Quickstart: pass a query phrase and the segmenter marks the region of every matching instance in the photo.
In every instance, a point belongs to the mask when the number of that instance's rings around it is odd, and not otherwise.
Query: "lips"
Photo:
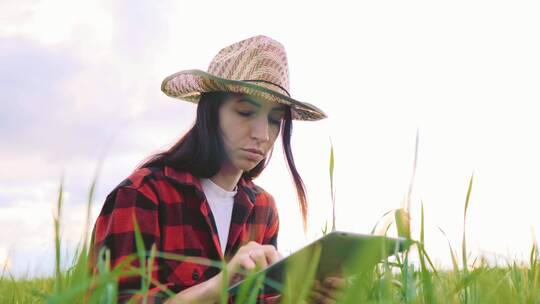
[[[257,154],[261,156],[264,156],[264,153],[262,151],[255,149],[243,149],[241,150],[247,151],[252,153]]]

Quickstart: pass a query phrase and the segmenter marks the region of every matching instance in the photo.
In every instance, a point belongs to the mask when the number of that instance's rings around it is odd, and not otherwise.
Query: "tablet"
[[[375,265],[383,259],[398,252],[404,251],[412,244],[412,240],[401,238],[393,238],[381,236],[359,234],[350,232],[334,231],[309,244],[285,258],[250,276],[255,279],[262,277],[263,283],[263,293],[282,293],[285,281],[285,270],[289,267],[295,267],[300,271],[307,271],[311,263],[318,263],[310,266],[316,267],[315,274],[315,278],[319,279],[323,279],[329,276],[342,274],[344,269],[363,267],[367,269]],[[248,279],[237,282],[228,288],[230,294],[237,294],[241,289],[244,284],[253,284],[254,280],[246,280]]]

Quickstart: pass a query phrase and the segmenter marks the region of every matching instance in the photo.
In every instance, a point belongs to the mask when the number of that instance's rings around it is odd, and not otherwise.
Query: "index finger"
[[[274,263],[280,260],[281,259],[281,255],[277,252],[276,248],[272,245],[264,245],[262,246],[265,253],[266,258],[269,265]]]
[[[341,289],[345,287],[346,287],[346,279],[339,277],[326,277],[323,284],[327,287],[331,288],[332,289]]]

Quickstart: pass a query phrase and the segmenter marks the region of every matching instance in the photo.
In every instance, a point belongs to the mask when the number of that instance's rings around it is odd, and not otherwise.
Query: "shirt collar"
[[[218,185],[214,183],[211,179],[205,178],[200,178],[201,184],[205,193],[205,194],[210,195],[217,198],[224,199],[231,199],[236,195],[237,191],[237,185],[233,191],[228,191],[222,188]]]
[[[182,185],[190,186],[194,187],[201,195],[203,192],[203,190],[200,179],[189,172],[185,171],[180,171],[173,168],[169,166],[165,166],[163,171],[165,176],[169,178]],[[247,180],[241,177],[237,185],[238,185],[238,192],[242,191],[247,194],[248,200],[251,204],[255,204],[256,198],[256,194],[259,193],[257,187],[251,180]]]

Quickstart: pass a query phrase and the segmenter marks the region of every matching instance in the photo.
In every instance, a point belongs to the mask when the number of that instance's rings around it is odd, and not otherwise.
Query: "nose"
[[[269,124],[268,119],[264,116],[262,114],[259,118],[254,120],[253,123],[251,133],[251,137],[255,139],[260,142],[265,142],[269,140]]]

